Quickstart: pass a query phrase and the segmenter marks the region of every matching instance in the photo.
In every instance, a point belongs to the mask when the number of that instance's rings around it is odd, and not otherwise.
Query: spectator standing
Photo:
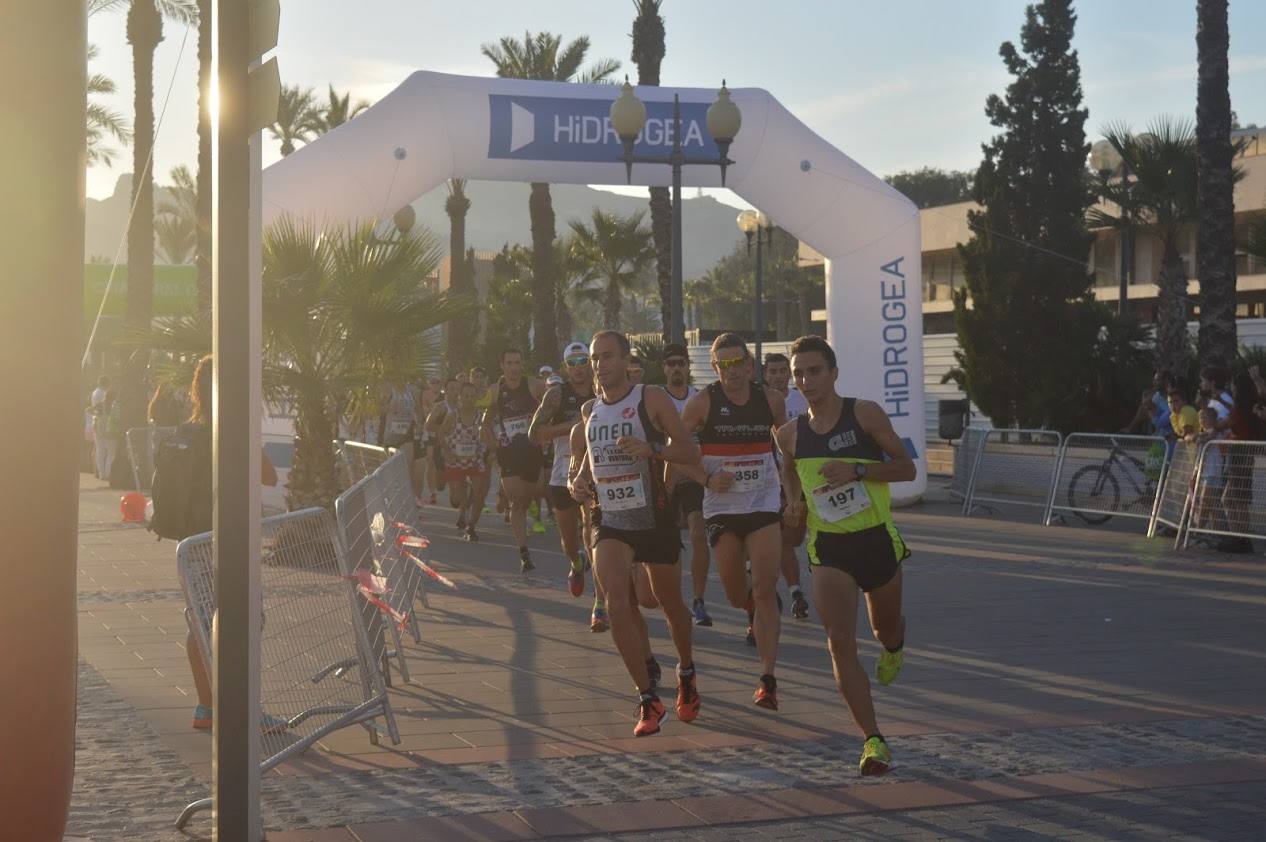
[[[1249,528],[1249,513],[1252,505],[1254,454],[1240,445],[1227,448],[1224,462],[1225,484],[1222,500],[1231,532],[1247,533]],[[1257,385],[1250,373],[1242,373],[1235,377],[1232,386],[1233,405],[1229,417],[1231,439],[1238,442],[1261,440],[1261,421],[1250,408],[1257,402]],[[1251,553],[1253,549],[1251,539],[1242,536],[1229,536],[1218,545],[1219,550],[1235,553]]]
[[[156,426],[165,427],[175,427],[181,422],[181,406],[172,388],[168,384],[160,383],[156,388],[150,401],[147,412],[149,423]]]

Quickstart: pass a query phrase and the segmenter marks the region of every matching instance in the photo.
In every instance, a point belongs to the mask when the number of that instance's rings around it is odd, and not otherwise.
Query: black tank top
[[[535,409],[535,402],[532,396],[529,383],[526,377],[521,379],[517,387],[511,388],[506,385],[504,377],[498,379],[498,394],[496,410],[496,417],[500,419],[533,414]]]
[[[800,415],[797,420],[797,435],[795,455],[797,459],[826,458],[844,458],[880,462],[886,459],[886,454],[870,434],[863,430],[856,418],[855,412],[856,398],[843,398],[839,418],[830,431],[824,434],[817,433],[810,426],[808,413]]]
[[[741,406],[733,403],[726,397],[719,381],[708,385],[709,403],[709,413],[699,436],[700,443],[705,446],[714,445],[768,443],[772,449],[771,428],[775,421],[764,390],[759,384],[751,384],[749,401]]]
[[[593,397],[593,395],[583,396],[577,393],[570,382],[565,382],[560,387],[560,400],[553,414],[548,423],[555,424],[567,423],[572,424],[579,420],[581,409],[584,403]]]

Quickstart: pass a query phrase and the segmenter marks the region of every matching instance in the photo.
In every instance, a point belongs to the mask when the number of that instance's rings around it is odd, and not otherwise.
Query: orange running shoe
[[[657,696],[650,694],[642,694],[639,704],[639,720],[633,731],[635,737],[649,736],[657,733],[662,729],[660,724],[667,714],[666,708]]]
[[[695,670],[692,666],[689,670],[678,670],[678,692],[676,704],[676,714],[679,721],[688,723],[693,721],[697,718],[701,703],[697,690]]]
[[[766,674],[761,676],[758,686],[754,693],[754,702],[757,706],[773,710],[778,710],[776,678],[774,676]]]

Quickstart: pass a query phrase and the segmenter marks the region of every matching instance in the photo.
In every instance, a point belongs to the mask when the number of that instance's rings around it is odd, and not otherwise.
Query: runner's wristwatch
[[[855,476],[856,480],[863,480],[867,474],[867,468],[865,464],[855,464]]]

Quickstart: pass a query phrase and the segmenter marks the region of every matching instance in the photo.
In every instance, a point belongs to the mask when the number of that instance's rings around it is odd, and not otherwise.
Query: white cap
[[[557,374],[553,374],[547,378],[546,383],[551,386],[557,385],[561,385],[563,382],[563,378]]]
[[[581,342],[572,342],[564,348],[562,356],[564,360],[570,356],[582,354],[588,356],[589,354],[589,347]]]
[[[553,373],[554,369],[548,365],[542,365],[537,373],[543,377]]]

